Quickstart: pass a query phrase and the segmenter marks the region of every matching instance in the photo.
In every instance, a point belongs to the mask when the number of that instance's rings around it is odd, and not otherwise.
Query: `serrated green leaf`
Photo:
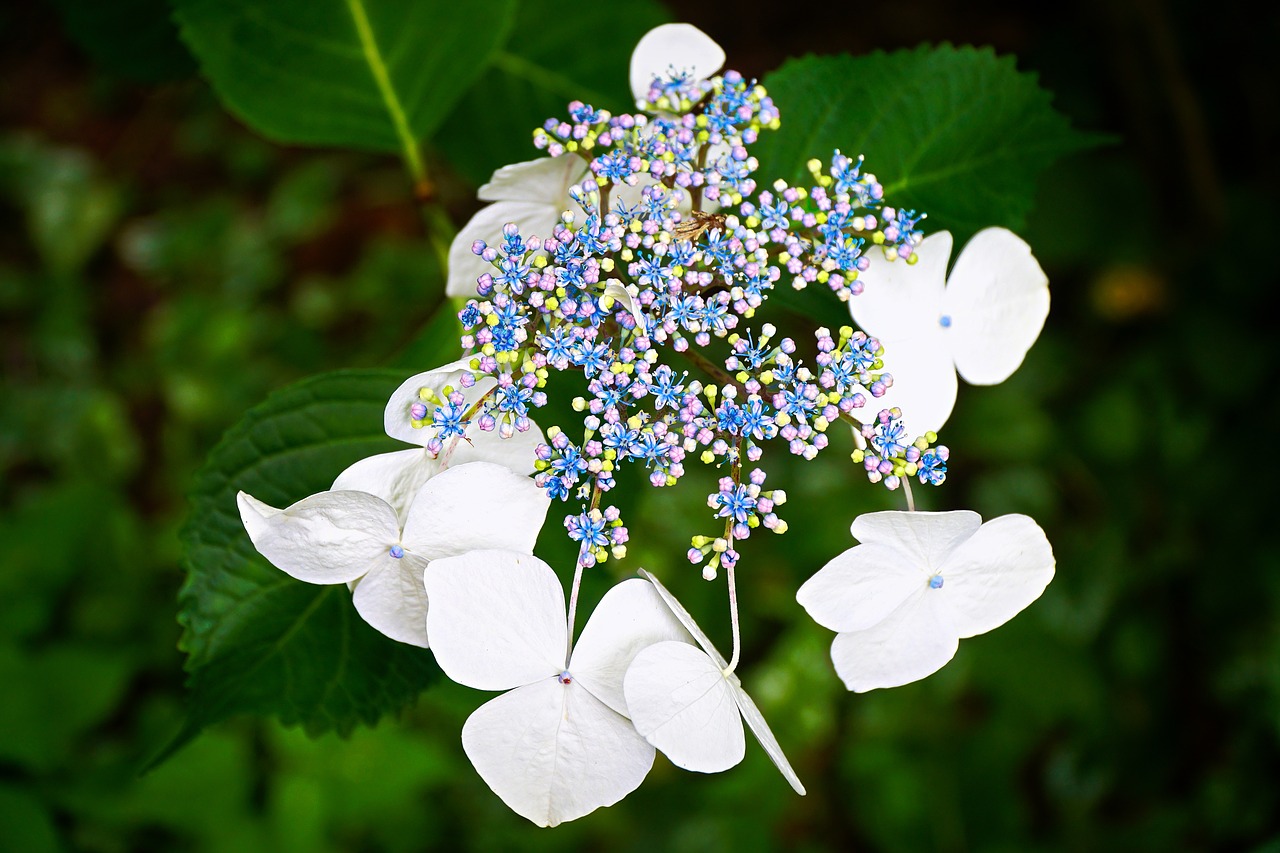
[[[557,0],[521,0],[510,40],[494,54],[492,65],[480,76],[466,98],[456,105],[435,143],[456,170],[476,184],[486,181],[494,170],[506,164],[534,159],[541,154],[532,146],[532,132],[550,117],[565,115],[568,102],[580,100],[613,112],[628,111],[633,107],[629,83],[629,65],[632,48],[646,31],[671,19],[665,8],[652,0],[578,5],[569,16]]]
[[[997,57],[992,50],[940,45],[890,53],[877,52],[862,56],[811,56],[787,62],[764,81],[781,114],[782,128],[763,135],[754,151],[762,166],[758,174],[768,182],[779,176],[796,183],[808,183],[806,163],[810,158],[829,159],[836,148],[849,156],[866,155],[866,168],[884,184],[886,200],[893,205],[928,212],[927,231],[951,230],[960,244],[979,229],[997,224],[1020,230],[1032,206],[1038,175],[1064,155],[1100,144],[1105,137],[1079,132],[1051,104],[1052,95],[1038,85],[1036,75],[1018,71],[1012,57]]]
[[[460,97],[485,68],[493,51],[505,40],[512,18],[515,0],[473,0],[464,4],[440,0],[271,0],[173,0],[183,38],[197,58],[203,72],[230,110],[263,134],[278,141],[402,152],[416,177],[420,172],[416,144],[431,134]]]
[[[344,467],[366,456],[400,447],[382,432],[384,402],[404,377],[400,371],[362,370],[327,374],[287,387],[247,413],[214,450],[194,483],[189,520],[183,532],[188,577],[180,596],[181,647],[187,654],[190,711],[182,730],[153,764],[158,763],[209,725],[237,713],[276,715],[286,724],[303,726],[311,735],[332,730],[346,735],[359,723],[369,724],[415,697],[438,671],[428,651],[394,642],[368,626],[356,615],[346,587],[309,585],[290,578],[259,557],[240,524],[235,495],[240,489],[278,507],[327,488]]]

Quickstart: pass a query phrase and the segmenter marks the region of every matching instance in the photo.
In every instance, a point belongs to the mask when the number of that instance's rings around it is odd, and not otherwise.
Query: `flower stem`
[[[730,564],[726,569],[732,632],[732,655],[725,674],[732,674],[736,669],[740,656],[740,630],[735,577],[735,564]]]
[[[589,545],[589,540],[584,537],[576,563],[568,606],[565,669],[568,670],[573,648],[577,606],[584,567],[584,561]],[[597,508],[601,494],[598,484],[593,489],[591,503],[591,509]]]
[[[903,477],[902,481],[908,509],[909,512],[915,512],[915,505],[910,484],[910,477]]]

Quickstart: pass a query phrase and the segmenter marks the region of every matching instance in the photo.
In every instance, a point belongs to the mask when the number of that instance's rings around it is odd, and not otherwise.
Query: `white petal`
[[[760,711],[748,694],[743,690],[736,677],[730,677],[729,681],[736,701],[743,718],[770,758],[796,792],[802,796],[806,794],[806,790],[790,764]]]
[[[626,673],[625,686],[627,702],[636,730],[680,768],[705,773],[721,772],[740,763],[745,754],[745,738],[740,711],[731,686],[720,667],[706,654],[694,646],[680,642],[663,642],[648,647],[639,653]]]
[[[938,590],[924,587],[884,620],[867,630],[837,634],[830,653],[837,673],[849,689],[856,692],[903,685],[926,677],[944,666],[954,655],[958,646],[958,637]]]
[[[555,208],[557,214],[570,206],[569,188],[583,180],[588,170],[588,163],[578,155],[569,154],[559,157],[543,157],[533,160],[504,166],[494,172],[489,182],[479,188],[478,195],[480,200],[496,202],[523,202],[540,204]],[[492,243],[497,241],[493,238],[480,238]],[[537,235],[544,237],[552,236],[548,233]]]
[[[874,247],[866,254],[870,264],[867,270],[861,272],[858,279],[865,287],[862,293],[849,299],[849,306],[853,319],[862,330],[885,343],[911,340],[936,327],[943,299],[947,265],[952,247],[951,234],[944,231],[927,236],[915,250],[920,260],[913,266],[900,259],[891,261],[886,259],[882,250]]]
[[[384,429],[390,437],[412,444],[424,446],[439,432],[434,426],[426,425],[416,429],[412,425],[411,406],[421,401],[420,390],[428,387],[439,394],[446,386],[462,392],[465,404],[472,405],[497,384],[491,377],[482,377],[470,388],[463,389],[460,384],[463,373],[469,371],[469,365],[475,356],[466,356],[456,361],[413,376],[405,380],[392,394],[384,411]],[[432,405],[426,404],[429,409],[426,422],[430,423]]]
[[[325,584],[345,583],[360,577],[384,560],[393,560],[388,551],[399,539],[399,526],[393,509],[385,502],[371,495],[353,491],[321,492],[304,499],[283,510],[273,508],[243,492],[238,493],[237,500],[242,521],[256,549],[274,565],[293,577],[310,583]]]
[[[485,461],[502,465],[518,474],[527,475],[534,474],[535,452],[538,445],[545,443],[545,437],[536,423],[532,423],[527,431],[514,433],[510,438],[502,439],[496,430],[484,431],[479,428],[478,423],[474,422],[467,427],[464,439],[450,439],[440,453],[439,462],[441,468],[457,467],[475,461]]]
[[[881,340],[885,348],[884,368],[893,378],[893,383],[880,398],[876,398],[867,393],[865,407],[854,410],[855,416],[864,423],[871,423],[882,409],[896,407],[901,409],[904,426],[912,439],[931,431],[939,431],[949,418],[956,400],[958,384],[949,344],[940,331],[930,331],[913,337],[902,337]]]
[[[644,99],[654,78],[666,74],[669,70],[688,71],[697,79],[706,79],[715,74],[725,63],[725,52],[710,36],[690,24],[672,23],[656,27],[643,36],[633,51],[630,68],[630,84],[636,100]]]
[[[643,312],[626,288],[615,280],[606,285],[603,295],[608,296],[620,303],[622,308],[631,314],[637,325],[637,329],[645,329],[645,317]]]
[[[427,631],[430,644],[443,671],[455,682],[474,688],[496,690],[527,684],[562,671],[566,646],[566,617],[563,588],[552,569],[536,557],[505,551],[473,551],[460,556],[430,562],[423,575],[430,606],[427,615]]]
[[[462,746],[481,777],[512,810],[539,826],[554,826],[616,803],[640,785],[653,763],[654,749],[637,733],[631,723],[574,682],[564,686],[553,676],[511,691],[488,702],[470,716],[462,730]]]
[[[401,540],[406,548],[430,561],[478,549],[502,549],[531,554],[551,500],[527,477],[521,476],[502,466],[487,462],[473,462],[444,470],[424,485],[410,506]]]
[[[718,651],[707,636],[696,623],[691,615],[680,603],[661,583],[655,576],[643,569],[639,569],[638,573],[652,583],[666,605],[712,660],[716,662],[720,669],[727,669],[728,663]]]
[[[887,511],[864,514],[855,519],[851,527],[852,534],[859,542],[885,545],[897,551],[906,563],[930,576],[939,571],[953,550],[977,531],[981,525],[981,518],[977,513],[966,510],[945,512],[917,512]]]
[[[814,620],[825,627],[838,632],[862,630],[871,627],[886,617],[907,598],[928,582],[929,575],[895,547],[867,542],[848,550],[833,559],[801,586],[797,592],[797,600]]]
[[[1039,597],[1055,574],[1055,559],[1045,533],[1032,519],[1024,515],[1005,515],[987,522],[970,538],[958,546],[942,567],[943,587],[938,590],[951,611],[953,621],[961,638],[974,636],[991,630],[1007,621]]]
[[[371,494],[390,504],[403,524],[409,504],[425,482],[437,473],[440,466],[437,460],[421,448],[374,455],[356,462],[341,473],[331,487],[331,491],[351,490]]]
[[[961,252],[950,275],[943,303],[943,313],[951,318],[951,325],[945,331],[951,340],[950,348],[959,373],[970,383],[988,385],[1002,382],[1015,371],[1039,335],[1049,311],[1050,297],[1047,278],[1025,242],[1007,229],[988,228],[975,235]]]
[[[402,558],[383,561],[356,582],[353,592],[353,603],[360,616],[375,629],[394,640],[424,648],[428,646],[426,625],[427,599],[423,579],[426,562],[410,554],[405,554]]]
[[[627,717],[628,713],[623,687],[623,679],[635,655],[644,648],[663,641],[677,641],[692,645],[693,639],[665,605],[653,585],[645,580],[634,578],[618,583],[606,593],[588,621],[574,647],[569,669],[576,680],[612,709]]]
[[[501,244],[503,226],[508,223],[516,223],[523,238],[537,236],[544,239],[552,236],[553,229],[560,216],[561,208],[546,203],[524,202],[497,202],[478,211],[462,228],[452,242],[449,249],[447,295],[453,297],[477,297],[476,283],[479,277],[486,273],[492,274],[497,270],[494,266],[472,252],[472,246],[478,239],[499,248]]]

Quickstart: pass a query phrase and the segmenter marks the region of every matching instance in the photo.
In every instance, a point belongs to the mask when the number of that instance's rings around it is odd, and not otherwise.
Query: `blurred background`
[[[965,641],[951,665],[920,684],[858,696],[845,693],[826,657],[831,634],[811,623],[793,600],[797,584],[852,542],[847,526],[858,512],[898,505],[866,483],[839,451],[775,474],[791,495],[786,538],[753,537],[746,550],[744,678],[811,793],[797,799],[754,743],[742,767],[712,778],[678,771],[660,756],[646,784],[619,805],[547,832],[506,811],[465,761],[457,732],[484,696],[441,680],[404,712],[342,740],[243,716],[214,726],[149,775],[138,770],[178,729],[185,701],[176,609],[186,491],[219,436],[270,392],[318,371],[396,363],[440,302],[444,278],[401,166],[393,157],[272,144],[234,120],[203,81],[159,0],[100,5],[62,0],[0,9],[0,714],[0,849],[16,851],[410,851],[440,849],[770,850],[1280,850],[1280,561],[1265,518],[1277,361],[1276,335],[1263,296],[1278,281],[1273,256],[1278,137],[1275,11],[1264,5],[1208,8],[1181,0],[1030,4],[925,0],[807,12],[791,5],[668,3],[670,17],[695,23],[724,45],[732,68],[760,77],[793,55],[910,47],[925,42],[989,45],[1035,73],[1077,127],[1113,134],[1116,143],[1062,162],[1045,176],[1025,236],[1050,277],[1054,305],[1042,337],[1011,381],[993,388],[964,387],[944,437],[955,457],[948,484],[925,497],[928,508],[1030,513],[1047,530],[1059,574],[1040,601],[997,633]],[[674,578],[690,532],[668,521],[706,513],[702,490],[645,492],[629,505],[634,557],[610,572],[646,565]],[[426,151],[439,196],[456,226],[477,209],[474,188],[497,163],[474,162],[441,144]],[[696,583],[694,572],[671,582],[726,647],[720,586]],[[596,575],[585,594],[598,597],[610,578]],[[623,70],[632,40],[616,45]]]

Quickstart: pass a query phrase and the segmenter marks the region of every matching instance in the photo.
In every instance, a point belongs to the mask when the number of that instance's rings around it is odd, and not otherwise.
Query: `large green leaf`
[[[416,173],[417,143],[432,133],[450,109],[485,68],[493,51],[507,38],[515,0],[413,0],[173,0],[182,35],[224,103],[243,120],[266,135],[281,142],[332,145],[403,152]]]
[[[309,585],[292,579],[258,556],[240,523],[235,494],[242,489],[274,506],[285,506],[309,494],[325,490],[342,469],[361,458],[397,447],[382,431],[384,402],[405,376],[401,371],[369,370],[325,374],[284,389],[250,411],[219,443],[195,481],[190,518],[183,532],[188,577],[181,593],[182,648],[186,653],[191,710],[183,728],[162,759],[208,725],[237,713],[275,714],[286,724],[300,724],[311,734],[332,730],[348,734],[358,722],[369,724],[415,697],[437,671],[429,651],[391,641],[364,623],[355,612],[346,587]]]
[[[464,100],[458,103],[434,143],[456,169],[474,183],[484,182],[497,167],[541,156],[532,144],[532,132],[550,117],[567,115],[567,103],[578,99],[616,113],[633,109],[629,83],[629,65],[632,48],[646,31],[670,20],[669,12],[652,0],[577,5],[569,15],[559,0],[521,0],[510,40],[494,54],[493,61]]]
[[[808,183],[806,162],[813,157],[828,160],[835,148],[850,156],[865,154],[867,170],[876,174],[885,187],[887,201],[896,206],[927,211],[929,231],[950,229],[960,241],[985,226],[1000,225],[1019,230],[1032,206],[1038,175],[1063,155],[1099,144],[1103,137],[1078,132],[1051,104],[1051,94],[1038,85],[1035,75],[1017,71],[1013,57],[997,57],[992,50],[944,45],[888,54],[877,52],[862,56],[812,56],[789,61],[763,81],[780,109],[783,127],[776,132],[763,134],[755,152],[761,163],[760,175],[769,182],[777,177]]]

